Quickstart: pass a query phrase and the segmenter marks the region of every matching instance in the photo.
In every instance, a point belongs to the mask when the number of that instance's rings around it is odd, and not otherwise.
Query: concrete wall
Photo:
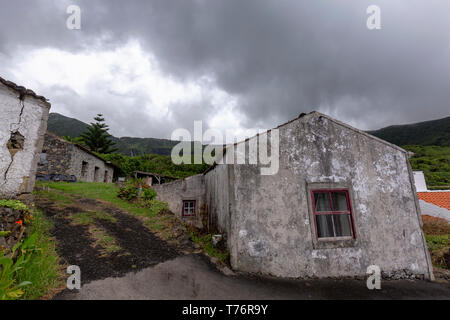
[[[229,165],[229,179],[232,190],[229,195],[231,223],[228,241],[231,255],[231,262],[234,269],[286,277],[296,277],[315,276],[320,277],[365,275],[368,265],[379,265],[382,271],[401,274],[403,269],[431,278],[429,257],[421,227],[420,212],[406,153],[399,149],[317,114],[311,114],[280,127],[280,167],[277,175],[261,176],[259,165]],[[356,240],[343,243],[316,241],[308,190],[314,187],[347,187],[350,193],[356,230]],[[216,174],[212,171],[206,175]]]
[[[0,83],[0,190],[0,196],[5,197],[13,197],[23,193],[29,193],[33,191],[37,163],[42,149],[43,139],[47,127],[47,123],[50,104],[40,99],[25,95],[20,100],[18,92]],[[23,138],[23,147],[11,153],[8,147],[8,142],[13,132],[18,132]]]
[[[423,172],[421,171],[414,171],[413,173],[414,177],[415,187],[417,192],[424,192],[428,191],[425,178]]]
[[[208,216],[208,228],[211,232],[215,231],[222,233],[229,234],[230,230],[229,199],[229,193],[230,185],[228,175],[228,166],[223,164],[219,164],[211,171],[205,175],[206,200]]]
[[[157,193],[156,200],[167,202],[169,206],[169,208],[177,217],[185,222],[198,228],[203,228],[207,221],[206,213],[205,190],[204,176],[201,174],[172,182],[159,185],[153,185],[152,187]],[[184,217],[182,215],[182,200],[196,200],[196,216]]]
[[[76,177],[77,181],[94,182],[104,182],[105,171],[107,171],[107,182],[109,183],[113,181],[114,168],[103,160],[93,155],[74,144],[67,141],[51,133],[47,133],[45,136],[45,142],[42,150],[46,152],[46,160],[43,164],[39,163],[37,173],[40,175],[49,175],[53,174],[62,175],[72,175]],[[82,165],[83,161],[88,163],[87,171],[85,176],[82,175]],[[98,172],[97,177],[95,177],[95,167],[98,167]]]

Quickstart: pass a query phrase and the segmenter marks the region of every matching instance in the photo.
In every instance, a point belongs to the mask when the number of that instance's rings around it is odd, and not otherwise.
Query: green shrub
[[[151,201],[156,197],[157,193],[152,189],[143,183],[142,179],[132,179],[123,187],[119,189],[118,196],[119,198],[124,199],[128,201],[132,201],[138,198],[140,185],[141,187],[141,198],[147,201]]]
[[[54,240],[51,239],[49,232],[51,225],[43,216],[41,212],[37,211],[31,224],[31,235],[14,246],[11,253],[6,256],[4,252],[0,252],[0,300],[13,300],[21,298],[26,299],[35,299],[43,296],[53,289],[59,286],[61,282],[60,277],[59,257],[56,255]]]
[[[157,193],[153,189],[149,188],[143,188],[142,191],[142,195],[141,195],[144,200],[150,201],[154,199],[156,197]]]
[[[125,200],[131,201],[137,198],[139,189],[133,185],[129,184],[124,187],[120,188],[119,192],[118,193],[118,197]]]

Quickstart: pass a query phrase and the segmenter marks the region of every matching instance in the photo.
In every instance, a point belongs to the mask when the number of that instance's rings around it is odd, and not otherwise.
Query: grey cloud
[[[214,0],[156,0],[152,1],[84,0],[78,2],[83,12],[83,29],[79,32],[71,32],[64,28],[66,16],[61,5],[54,1],[26,1],[2,2],[0,20],[3,25],[0,32],[0,48],[3,53],[13,54],[15,45],[50,46],[75,50],[88,47],[93,51],[97,50],[96,39],[107,33],[111,38],[106,42],[101,42],[98,46],[119,46],[129,38],[138,38],[149,52],[155,55],[165,73],[186,81],[206,74],[214,78],[218,86],[238,99],[238,108],[246,117],[244,125],[270,127],[313,109],[324,111],[364,129],[372,129],[391,124],[426,120],[448,115],[450,96],[450,35],[449,2],[445,0],[368,1],[364,0],[345,1],[325,0],[306,1],[286,0]],[[143,102],[137,98],[134,105],[126,106],[131,112],[124,114],[123,107],[100,97],[94,103],[90,100],[94,96],[75,98],[82,106],[108,110],[121,135],[140,135],[139,130],[157,136],[167,136],[168,132],[194,119],[205,119],[204,115],[217,111],[207,100],[198,105],[172,105],[171,112],[173,117],[157,129],[153,130],[128,125],[132,118],[149,118],[138,107]],[[366,27],[366,9],[372,3],[381,7],[382,30],[370,32]],[[73,116],[83,115],[74,105]]]

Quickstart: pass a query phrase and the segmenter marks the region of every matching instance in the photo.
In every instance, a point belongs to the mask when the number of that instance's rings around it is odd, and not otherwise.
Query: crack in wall
[[[22,134],[18,130],[21,124],[25,106],[24,101],[25,96],[21,93],[19,97],[18,97],[21,108],[20,110],[18,122],[10,125],[10,129],[11,135],[10,139],[7,144],[8,149],[10,153],[11,160],[4,174],[4,181],[2,185],[3,187],[8,181],[7,176],[14,162],[14,157],[17,152],[23,149],[23,142],[24,138]],[[17,127],[16,131],[13,127]]]

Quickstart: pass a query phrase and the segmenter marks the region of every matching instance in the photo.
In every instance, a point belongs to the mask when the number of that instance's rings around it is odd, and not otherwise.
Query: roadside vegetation
[[[413,170],[423,171],[425,176],[426,182],[429,189],[450,189],[450,147],[432,146],[428,146],[408,145],[402,147],[405,149],[414,152],[414,156],[410,160],[411,165]]]
[[[28,218],[20,223],[21,228],[28,228],[26,237],[22,238],[10,249],[4,247],[0,247],[0,300],[35,299],[44,298],[62,285],[63,281],[63,272],[60,260],[55,250],[55,243],[50,235],[51,223],[47,220],[39,210],[32,210],[22,203],[15,200],[2,200],[0,206],[7,206],[16,210],[21,210],[25,211]],[[5,231],[0,237],[6,236]]]
[[[112,153],[114,154],[100,155],[105,159],[115,164],[120,167],[122,171],[121,174],[124,175],[130,174],[136,171],[150,172],[170,176],[177,178],[184,178],[204,172],[209,166],[207,163],[199,164],[188,164],[174,164],[170,156],[165,155],[149,154],[136,156],[132,157],[123,155],[118,153]]]
[[[422,216],[423,225],[423,229],[434,267],[442,269],[450,270],[450,224],[446,220],[426,215]]]

